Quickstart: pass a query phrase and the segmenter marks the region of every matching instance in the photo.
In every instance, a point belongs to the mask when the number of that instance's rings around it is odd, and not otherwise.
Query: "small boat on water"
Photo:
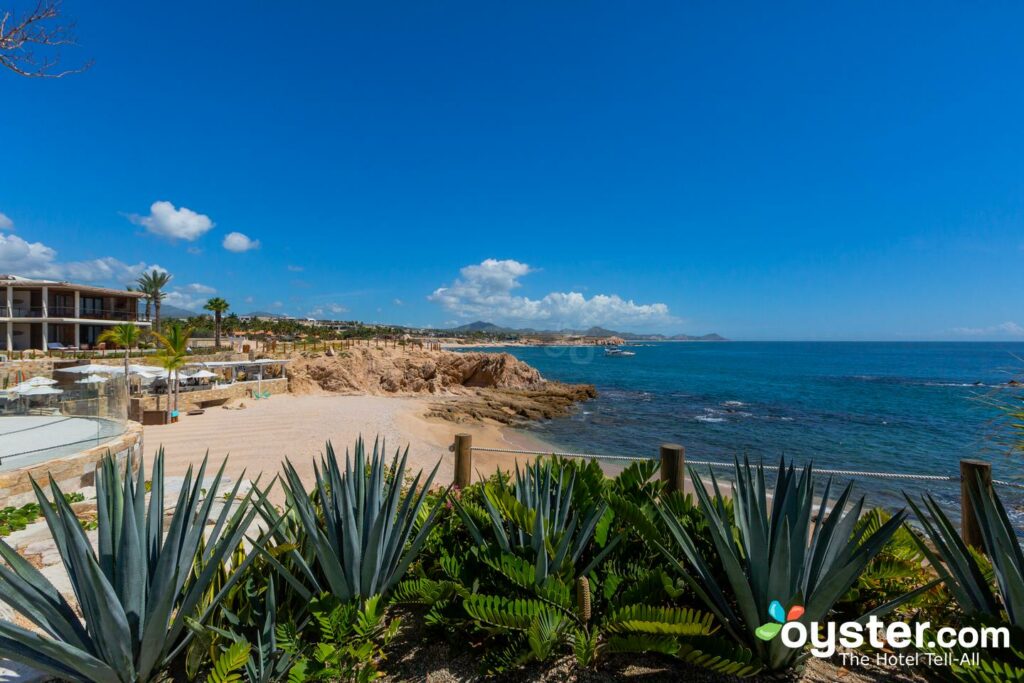
[[[606,348],[604,351],[604,355],[607,357],[619,357],[636,356],[635,352],[625,350],[618,348]]]

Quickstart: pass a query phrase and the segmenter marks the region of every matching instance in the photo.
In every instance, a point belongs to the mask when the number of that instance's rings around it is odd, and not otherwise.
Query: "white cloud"
[[[231,232],[225,236],[222,243],[223,247],[229,251],[238,253],[256,249],[260,246],[260,240],[252,240],[244,234],[239,232]]]
[[[287,270],[291,272],[301,272],[305,271],[303,266],[295,265],[288,265]]]
[[[184,207],[176,209],[170,201],[156,201],[151,206],[150,216],[143,216],[132,214],[128,216],[129,220],[138,225],[145,227],[151,233],[175,239],[182,239],[193,242],[214,227],[214,222],[207,216]]]
[[[401,299],[397,298],[396,297],[393,301],[394,305],[399,306],[405,305],[404,304],[404,303]]]
[[[1003,323],[986,327],[973,328],[965,327],[954,328],[952,332],[957,335],[966,336],[1024,336],[1024,326],[1012,321],[1008,321]]]
[[[143,272],[153,268],[163,270],[160,266],[145,263],[127,264],[113,257],[104,257],[95,259],[69,262],[58,262],[56,250],[39,242],[29,242],[16,235],[0,235],[0,272],[30,277],[86,282],[115,283],[119,285],[131,283]]]
[[[248,296],[244,298],[244,303],[250,304],[254,302],[254,297],[250,296]]]
[[[615,295],[599,294],[589,298],[578,292],[551,292],[539,299],[514,295],[513,291],[521,286],[519,279],[533,271],[529,265],[513,260],[488,259],[479,264],[467,266],[460,270],[460,275],[451,286],[438,288],[428,299],[442,305],[444,309],[463,319],[477,319],[521,324],[528,323],[550,328],[585,328],[597,325],[615,326],[644,325],[661,325],[678,322],[664,303],[638,304]]]
[[[7,215],[0,211],[0,230],[13,230],[14,226],[13,220],[8,217]]]
[[[200,296],[194,296],[181,289],[174,289],[166,293],[163,304],[185,309],[194,312],[200,312],[207,299]]]
[[[328,313],[337,315],[348,312],[348,310],[345,306],[335,303],[332,303],[318,306],[309,312],[309,317],[317,317],[322,316]]]
[[[199,283],[193,283],[186,285],[183,289],[188,292],[195,294],[214,294],[217,290],[213,287]]]

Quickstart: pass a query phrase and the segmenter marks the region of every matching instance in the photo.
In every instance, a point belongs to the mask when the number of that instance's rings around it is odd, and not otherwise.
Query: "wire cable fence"
[[[816,474],[850,477],[859,477],[913,481],[944,482],[962,482],[962,477],[959,473],[951,475],[938,475],[907,473],[814,468]],[[511,449],[472,446],[471,451],[507,454],[517,454],[539,456],[551,455],[563,457],[610,460],[635,461],[653,461],[655,456],[620,455]],[[687,459],[684,463],[691,465],[724,468],[733,468],[735,463],[729,462]],[[1019,489],[1024,489],[1024,483],[993,479],[991,483],[997,486]],[[775,467],[758,463],[755,467]]]

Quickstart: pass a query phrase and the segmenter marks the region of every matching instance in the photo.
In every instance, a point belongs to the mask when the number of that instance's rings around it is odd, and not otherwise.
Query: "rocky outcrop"
[[[438,395],[446,398],[431,406],[428,415],[458,422],[487,419],[507,424],[538,419],[547,419],[566,414],[575,403],[594,397],[596,393],[592,385],[571,385],[546,381],[535,368],[507,353],[457,352],[399,348],[350,347],[327,354],[297,356],[287,369],[290,392],[298,394],[323,393],[394,395]]]
[[[480,389],[469,395],[455,396],[432,404],[426,414],[427,417],[436,417],[457,423],[489,420],[505,424],[514,425],[536,420],[550,419],[568,414],[576,403],[596,397],[596,391],[593,385],[578,385],[548,382],[531,389]]]

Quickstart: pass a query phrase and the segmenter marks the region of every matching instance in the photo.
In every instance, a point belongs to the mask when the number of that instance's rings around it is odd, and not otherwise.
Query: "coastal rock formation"
[[[323,354],[297,356],[287,369],[291,394],[327,393],[389,395],[437,395],[445,398],[429,408],[428,415],[457,422],[486,419],[508,424],[537,419],[547,419],[566,414],[575,403],[597,396],[593,385],[572,385],[546,381],[536,369],[507,353],[455,352],[400,348],[350,347],[336,351],[334,356]]]
[[[426,417],[436,417],[459,423],[470,421],[490,420],[511,425],[537,420],[554,418],[568,414],[576,403],[596,397],[596,391],[593,385],[577,385],[554,382],[546,382],[534,388],[520,389],[480,389],[469,395],[457,396],[434,403],[426,413]]]
[[[546,384],[536,369],[506,353],[462,353],[408,349],[354,347],[337,351],[333,357],[323,354],[296,357],[288,368],[291,392],[298,394],[320,393],[421,394],[446,392],[469,388],[524,389]]]

